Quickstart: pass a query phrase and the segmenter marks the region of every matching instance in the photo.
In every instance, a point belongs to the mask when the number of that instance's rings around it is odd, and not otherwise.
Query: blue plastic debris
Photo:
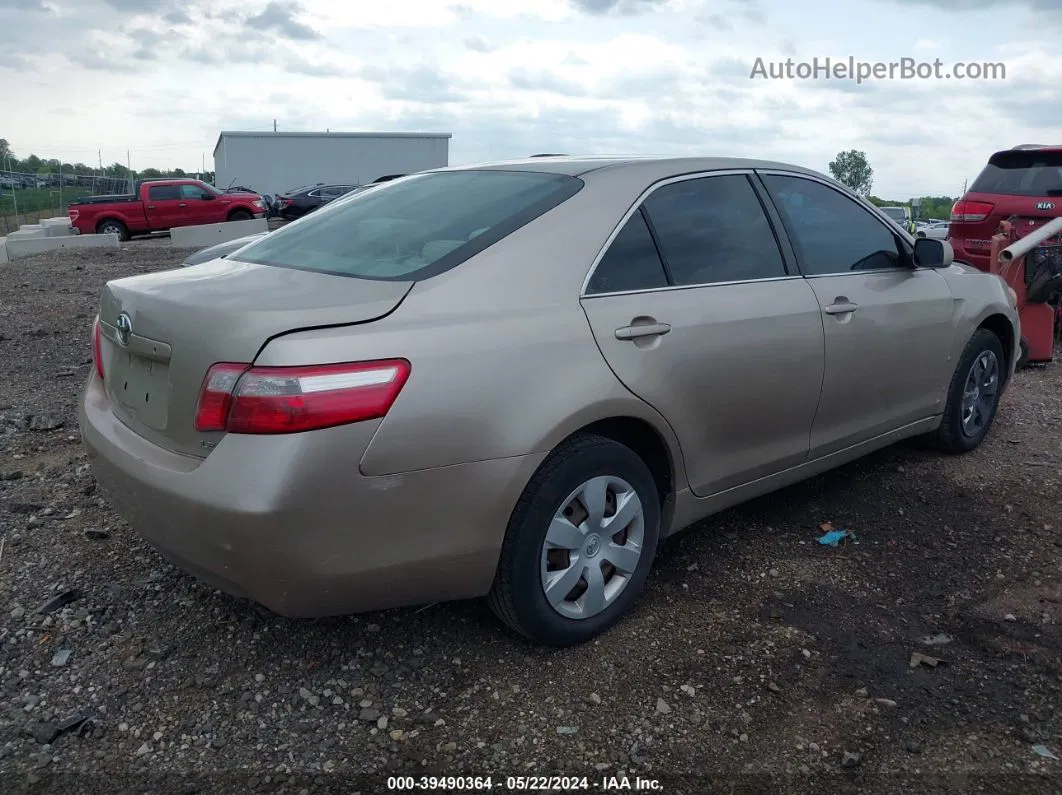
[[[845,529],[835,530],[829,523],[825,523],[820,528],[828,531],[817,540],[822,545],[836,547],[843,541],[847,539],[852,541],[856,541],[856,536],[852,531]]]

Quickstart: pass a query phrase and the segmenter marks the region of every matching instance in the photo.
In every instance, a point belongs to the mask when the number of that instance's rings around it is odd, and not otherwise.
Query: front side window
[[[685,180],[663,186],[649,195],[643,206],[652,224],[665,263],[675,285],[697,285],[784,277],[786,273],[784,262],[768,218],[748,178],[743,175],[722,175]]]
[[[187,199],[202,200],[207,196],[211,194],[203,188],[192,184],[185,184],[180,186],[181,197]]]
[[[804,271],[807,276],[838,274],[869,270],[894,269],[908,266],[910,259],[897,234],[869,211],[840,192],[813,180],[793,176],[765,175],[763,179],[785,224]]]
[[[240,261],[376,280],[423,280],[458,265],[574,195],[583,185],[581,180],[567,175],[525,171],[470,170],[426,173],[355,194],[342,202],[333,202],[292,225],[280,229],[239,252]]]

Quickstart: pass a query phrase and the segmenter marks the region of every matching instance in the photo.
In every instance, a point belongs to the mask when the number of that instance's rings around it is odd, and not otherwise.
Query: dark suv
[[[988,269],[991,241],[1001,222],[1014,218],[1018,235],[1024,235],[1062,214],[1062,146],[1024,145],[995,153],[967,192],[952,208],[948,238],[953,245],[955,257],[983,269]]]

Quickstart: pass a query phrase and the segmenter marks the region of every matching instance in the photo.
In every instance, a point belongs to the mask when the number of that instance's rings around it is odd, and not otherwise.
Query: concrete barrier
[[[55,237],[68,236],[72,234],[72,229],[70,221],[68,217],[57,217],[53,218],[41,219],[40,226],[45,230],[47,237]]]
[[[58,237],[49,237],[27,238],[11,240],[13,233],[6,238],[6,255],[10,260],[54,250],[75,249],[104,248],[119,249],[119,242],[117,234],[82,235],[74,235]]]
[[[0,264],[8,262],[9,260],[6,243],[6,237],[0,237]]]
[[[47,237],[47,230],[38,225],[21,225],[19,230],[8,234],[9,241],[38,239]]]
[[[268,223],[265,218],[242,221],[228,222],[215,224],[181,227],[170,229],[171,246],[177,248],[201,248],[232,240],[256,233],[268,231]]]

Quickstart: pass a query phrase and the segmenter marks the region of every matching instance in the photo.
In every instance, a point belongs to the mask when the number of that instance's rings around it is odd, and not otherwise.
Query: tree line
[[[106,166],[91,166],[81,162],[65,162],[52,158],[42,158],[35,154],[20,159],[13,153],[7,140],[0,137],[0,171],[23,175],[36,175],[45,177],[61,175],[75,177],[102,177],[117,180],[174,178],[186,178],[197,177],[212,184],[214,177],[214,172],[188,172],[179,168],[168,169],[148,168],[133,173],[126,165],[116,162]]]

